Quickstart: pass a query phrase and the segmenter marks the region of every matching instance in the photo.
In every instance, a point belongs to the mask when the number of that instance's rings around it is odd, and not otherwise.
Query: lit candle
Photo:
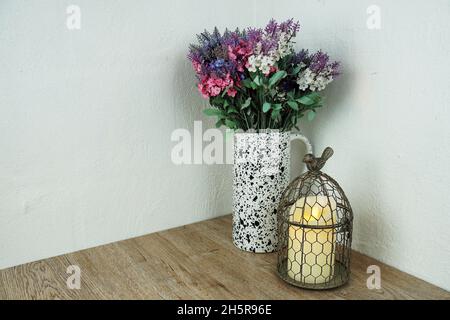
[[[333,234],[333,228],[322,228],[318,229],[289,225],[288,256],[287,266],[288,276],[297,281],[305,283],[317,284],[326,282],[331,280],[334,272],[335,254],[335,238]],[[326,196],[310,196],[301,198],[290,208],[290,221],[309,226],[332,226],[336,220],[336,203],[334,199]]]

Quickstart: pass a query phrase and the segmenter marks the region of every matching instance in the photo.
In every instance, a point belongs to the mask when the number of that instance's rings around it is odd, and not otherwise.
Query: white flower
[[[261,43],[257,44],[253,55],[249,57],[248,62],[248,70],[251,72],[261,71],[264,74],[269,74],[271,69],[276,63],[279,59],[285,56],[289,53],[290,47],[288,43],[288,37],[286,33],[281,33],[277,48],[272,50],[266,54],[261,53]]]
[[[331,74],[332,69],[330,67],[318,74],[316,74],[308,68],[299,74],[297,81],[300,90],[306,90],[308,89],[312,91],[320,91],[324,89],[329,83],[333,81],[333,78]]]
[[[313,82],[316,75],[308,68],[301,73],[300,74],[297,80],[297,84],[299,85],[300,90],[307,90],[309,87],[313,92],[314,90],[310,87]]]
[[[251,72],[255,72],[258,70],[265,74],[269,73],[271,68],[275,63],[274,59],[270,56],[260,54],[258,55],[253,55],[249,57],[248,62],[248,70]]]
[[[289,54],[292,48],[292,43],[289,42],[289,35],[283,32],[281,32],[279,38],[277,50],[275,51],[274,55],[276,58],[275,60],[277,61],[282,58]]]
[[[248,62],[249,65],[248,70],[251,72],[256,72],[259,65],[259,64],[255,55],[253,55],[249,57]]]

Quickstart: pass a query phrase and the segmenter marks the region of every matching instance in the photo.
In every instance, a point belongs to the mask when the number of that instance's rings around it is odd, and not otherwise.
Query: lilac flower
[[[293,37],[295,37],[297,32],[300,30],[300,25],[298,21],[294,21],[292,18],[284,22],[282,22],[279,26],[279,30],[282,32],[289,34]]]
[[[273,19],[272,18],[266,26],[264,30],[266,34],[266,35],[270,36],[274,36],[275,34],[278,30],[278,23]]]
[[[332,70],[330,74],[334,77],[332,78],[334,78],[340,75],[340,62],[334,61],[336,62],[334,62],[330,65],[331,69]]]
[[[301,49],[299,52],[292,56],[291,63],[295,65],[298,65],[302,63],[306,65],[307,63],[308,65],[309,55],[309,50],[305,49]]]
[[[326,67],[329,60],[329,56],[321,51],[319,51],[313,55],[311,59],[311,64],[309,68],[315,73],[320,73]]]
[[[262,40],[263,32],[263,30],[259,28],[258,29],[254,28],[248,28],[246,33],[247,37],[247,40],[254,46],[259,42]]]
[[[318,91],[322,90],[339,75],[339,63],[335,62],[329,63],[329,56],[321,51],[319,51],[309,57],[304,57],[302,63],[306,68],[302,70],[299,74],[297,81],[300,90],[306,91],[304,90]],[[296,58],[299,59],[300,57]]]

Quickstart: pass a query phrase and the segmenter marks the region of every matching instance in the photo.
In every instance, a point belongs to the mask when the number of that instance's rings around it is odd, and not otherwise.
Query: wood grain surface
[[[450,299],[450,293],[446,291],[354,251],[352,258],[352,273],[350,282],[343,287],[326,291],[303,290],[289,285],[279,279],[276,273],[276,254],[256,254],[244,252],[234,247],[231,241],[231,216],[223,217],[81,251],[18,266],[0,271],[0,299]],[[369,265],[377,265],[381,268],[382,290],[369,290],[366,285],[368,275],[366,271]],[[81,286],[80,290],[68,288],[66,282],[69,275],[66,271],[69,265],[78,265],[81,270]]]

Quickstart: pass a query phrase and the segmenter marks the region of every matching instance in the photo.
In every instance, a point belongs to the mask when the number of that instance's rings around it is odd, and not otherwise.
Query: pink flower
[[[241,40],[240,40],[238,45],[234,48],[229,45],[228,48],[228,55],[229,59],[235,61],[240,65],[245,65],[245,62],[246,64],[248,58],[253,52],[252,46],[248,42]]]
[[[235,97],[236,93],[237,95],[237,90],[235,88],[231,87],[229,89],[228,87],[227,94],[228,96]]]
[[[224,81],[224,86],[226,86],[233,85],[233,80],[230,75],[229,72],[226,76],[225,80]]]
[[[199,91],[203,97],[203,98],[208,99],[209,97],[208,92],[206,90],[205,86],[201,83],[200,82],[197,86]]]
[[[229,44],[228,49],[228,57],[232,60],[236,60],[237,58],[237,56],[233,53],[233,49]]]
[[[201,71],[201,64],[197,61],[193,60],[195,61],[192,61],[192,63],[194,70],[198,73],[202,72]]]
[[[218,79],[215,79],[215,85],[219,87],[223,87],[226,86],[225,83],[225,81],[220,78],[216,78]]]
[[[220,94],[221,90],[221,88],[216,86],[214,88],[213,86],[210,90],[211,96],[216,96]]]
[[[215,80],[214,78],[210,78],[206,81],[206,85],[209,87],[211,87],[215,85]]]
[[[229,73],[223,78],[219,78],[215,76],[210,77],[206,76],[202,78],[200,82],[197,86],[199,90],[204,98],[208,98],[212,96],[216,96],[220,94],[222,90],[227,89],[227,93],[234,98],[236,91],[233,87],[234,81]]]

